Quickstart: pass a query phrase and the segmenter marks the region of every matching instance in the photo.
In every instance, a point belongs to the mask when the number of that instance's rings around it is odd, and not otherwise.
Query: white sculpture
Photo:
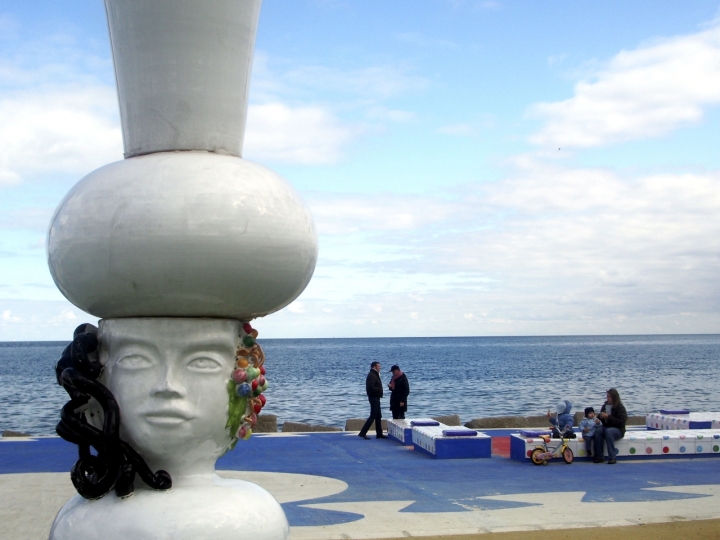
[[[50,539],[221,539],[286,540],[290,529],[281,507],[268,493],[253,484],[216,477],[214,461],[248,431],[253,419],[245,416],[246,375],[253,369],[239,353],[257,363],[257,352],[242,352],[248,321],[272,313],[292,302],[308,286],[317,258],[317,240],[312,217],[292,187],[275,173],[241,158],[248,83],[261,0],[105,0],[116,70],[126,159],[90,173],[69,192],[54,215],[48,236],[48,262],[55,282],[68,299],[82,309],[103,319],[98,333],[99,357],[94,377],[112,393],[120,412],[119,437],[136,451],[153,472],[166,471],[172,480],[171,490],[154,491],[136,477],[132,494],[124,499],[112,492],[93,500],[77,495],[58,513]],[[101,429],[104,418],[96,400],[64,412],[73,416],[82,410],[89,423]],[[256,368],[254,385],[263,380]]]
[[[195,539],[201,538],[278,540],[288,538],[289,530],[282,508],[268,492],[251,483],[221,478],[215,474],[214,463],[232,444],[234,434],[228,428],[228,383],[235,368],[241,325],[238,321],[218,319],[129,318],[104,320],[100,328],[100,360],[105,368],[100,379],[116,397],[122,416],[120,434],[145,460],[152,470],[164,469],[172,477],[172,488],[166,492],[153,491],[138,479],[132,496],[122,499],[110,493],[97,500],[88,500],[77,494],[57,515],[50,537],[57,540],[150,538]],[[94,417],[102,414],[95,409]]]

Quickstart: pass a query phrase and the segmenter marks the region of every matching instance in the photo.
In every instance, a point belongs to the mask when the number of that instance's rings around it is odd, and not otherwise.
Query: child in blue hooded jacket
[[[573,404],[568,400],[562,400],[556,404],[556,413],[554,416],[549,409],[547,414],[551,425],[553,425],[553,437],[559,438],[561,435],[566,437],[573,432],[574,419],[570,412]]]

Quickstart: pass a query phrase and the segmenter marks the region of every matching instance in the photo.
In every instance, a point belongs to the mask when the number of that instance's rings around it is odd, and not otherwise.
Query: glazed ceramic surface
[[[96,501],[88,501],[77,495],[66,504],[57,516],[51,531],[50,540],[211,540],[287,540],[289,536],[289,527],[281,506],[268,492],[254,484],[239,480],[223,479],[218,477],[209,485],[175,488],[161,493],[138,489],[133,496],[124,500],[110,495]]]
[[[104,167],[88,175],[73,188],[55,213],[48,236],[48,259],[51,273],[60,291],[78,307],[101,318],[140,316],[191,316],[232,318],[248,320],[277,311],[291,302],[303,291],[312,276],[317,258],[317,237],[311,214],[294,189],[284,179],[266,168],[238,157],[202,152],[167,152],[127,159]]]
[[[245,125],[250,70],[261,0],[146,0],[140,1],[106,0],[106,4],[118,89],[126,157],[160,151],[181,150],[204,150],[240,156]]]

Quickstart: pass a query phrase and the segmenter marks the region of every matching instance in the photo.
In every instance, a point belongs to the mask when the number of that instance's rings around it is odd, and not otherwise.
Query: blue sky
[[[457,0],[264,0],[252,79],[244,156],[276,170],[296,186],[313,212],[320,237],[320,257],[312,283],[295,303],[256,323],[263,337],[327,337],[680,333],[717,333],[720,329],[720,16],[719,2],[516,2]],[[45,260],[45,235],[52,211],[75,182],[99,166],[122,158],[122,145],[104,7],[100,0],[46,1],[4,0],[0,5],[0,340],[68,339],[77,323],[96,320],[68,303],[53,285]]]

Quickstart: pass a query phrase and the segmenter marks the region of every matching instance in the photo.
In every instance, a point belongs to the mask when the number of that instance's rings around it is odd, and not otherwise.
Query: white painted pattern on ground
[[[598,526],[611,526],[666,522],[681,519],[691,520],[720,518],[720,484],[650,488],[656,491],[706,495],[700,498],[644,502],[582,502],[585,492],[552,492],[480,497],[482,499],[526,503],[534,506],[488,510],[468,508],[467,512],[422,513],[401,511],[415,501],[378,501],[308,504],[308,508],[350,512],[365,516],[358,521],[327,526],[291,527],[292,539],[297,540],[324,540],[388,538],[394,537],[461,534],[548,529],[567,529]],[[15,540],[34,540],[45,537],[58,510],[75,492],[67,473],[0,474],[0,520],[7,538]],[[281,502],[294,502],[330,496],[345,491],[347,483],[332,478],[301,474],[242,471],[219,471],[222,476],[252,481],[266,489]]]

